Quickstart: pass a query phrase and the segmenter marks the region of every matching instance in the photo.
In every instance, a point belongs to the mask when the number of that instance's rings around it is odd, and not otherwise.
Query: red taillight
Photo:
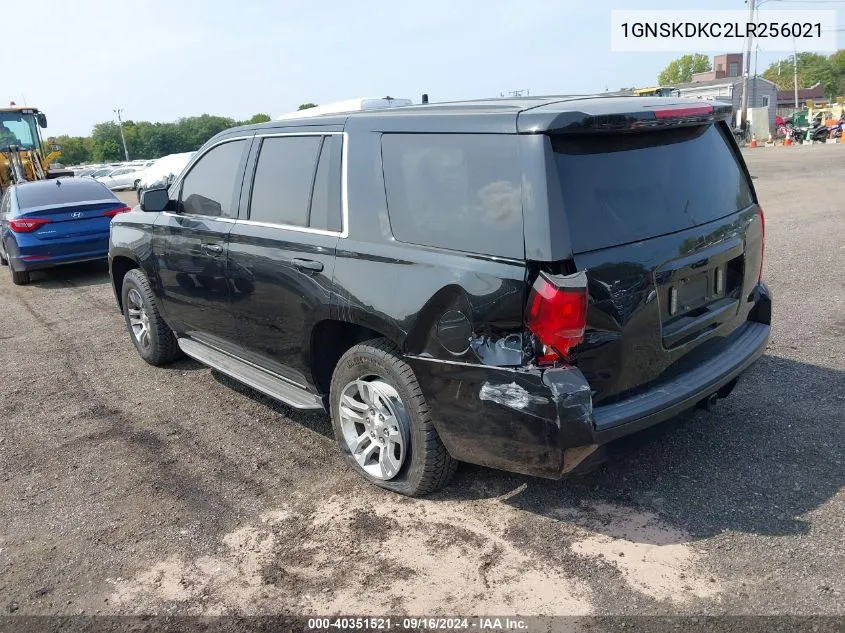
[[[526,326],[536,336],[543,348],[537,359],[538,364],[548,364],[565,360],[571,348],[583,341],[587,318],[587,299],[586,276],[583,272],[568,277],[540,274],[533,286],[528,302],[526,320]]]
[[[713,107],[710,105],[696,106],[688,106],[657,108],[653,110],[655,117],[659,119],[679,118],[682,119],[686,117],[693,116],[709,115],[713,113]]]
[[[106,211],[102,213],[102,216],[113,217],[119,214],[129,212],[131,211],[131,208],[127,206],[124,206],[119,208]]]
[[[762,275],[763,263],[765,247],[765,221],[764,214],[762,208],[758,207],[760,219],[761,227],[761,237],[760,268],[758,276],[758,283],[762,281]]]
[[[46,218],[40,218],[22,217],[20,218],[13,218],[8,220],[9,227],[13,232],[20,233],[27,233],[35,231],[40,227],[51,222],[51,220]]]

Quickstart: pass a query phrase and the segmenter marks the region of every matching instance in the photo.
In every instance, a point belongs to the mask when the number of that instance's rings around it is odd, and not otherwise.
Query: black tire
[[[16,271],[10,263],[8,264],[13,284],[19,286],[26,285],[30,283],[30,271]]]
[[[9,265],[8,264],[8,260],[6,258],[6,253],[4,244],[0,240],[0,265],[5,266]]]
[[[169,364],[182,355],[174,334],[162,317],[147,277],[140,269],[133,269],[126,274],[123,280],[121,295],[125,323],[131,339],[142,359],[151,365],[158,366]],[[132,290],[136,290],[140,296],[143,308],[149,322],[149,344],[145,346],[138,339],[130,323],[130,304],[129,295]]]
[[[330,391],[330,410],[335,436],[341,451],[352,468],[371,483],[394,492],[410,496],[421,496],[443,488],[455,472],[458,462],[452,458],[442,443],[432,423],[429,409],[412,369],[402,360],[396,347],[386,339],[378,338],[353,346],[340,359],[333,373]],[[376,478],[365,472],[353,456],[343,434],[339,413],[341,392],[350,382],[372,375],[378,376],[393,387],[399,395],[409,420],[409,444],[404,461],[397,475],[388,480]]]
[[[136,180],[133,184],[133,189],[137,191],[140,183],[140,180]]]

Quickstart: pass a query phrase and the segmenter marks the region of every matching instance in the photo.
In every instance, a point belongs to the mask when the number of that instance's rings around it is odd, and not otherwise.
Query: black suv
[[[728,126],[729,106],[670,98],[560,97],[437,104],[272,122],[228,130],[209,140],[170,188],[147,190],[136,210],[113,219],[109,259],[114,291],[141,358],[156,366],[172,361],[181,352],[297,409],[329,409],[338,445],[352,466],[374,484],[412,496],[445,485],[459,460],[553,479],[599,461],[605,443],[729,394],[739,377],[764,351],[770,334],[771,298],[761,279],[765,223],[751,181]]]

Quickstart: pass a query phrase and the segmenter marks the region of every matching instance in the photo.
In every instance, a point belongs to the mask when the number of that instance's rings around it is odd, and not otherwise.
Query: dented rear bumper
[[[694,368],[633,396],[604,406],[593,407],[591,387],[581,371],[574,367],[543,369],[535,367],[508,368],[458,363],[419,358],[409,358],[431,409],[434,423],[445,446],[455,458],[463,461],[525,474],[556,478],[575,469],[601,445],[674,417],[716,394],[726,395],[739,375],[763,354],[769,339],[770,327],[768,314],[757,320],[748,320],[729,337],[719,353]]]

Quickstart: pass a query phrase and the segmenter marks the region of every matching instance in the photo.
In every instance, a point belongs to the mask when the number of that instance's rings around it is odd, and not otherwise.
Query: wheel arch
[[[125,276],[130,270],[142,268],[137,260],[132,256],[126,253],[120,253],[111,256],[109,261],[110,273],[113,288],[119,309],[123,311],[122,298],[122,287]]]
[[[310,369],[312,382],[319,394],[328,394],[333,372],[343,354],[356,344],[375,338],[383,337],[402,350],[404,338],[401,332],[385,323],[369,318],[365,321],[353,318],[343,319],[327,318],[315,323],[312,329],[308,349],[308,362]]]

